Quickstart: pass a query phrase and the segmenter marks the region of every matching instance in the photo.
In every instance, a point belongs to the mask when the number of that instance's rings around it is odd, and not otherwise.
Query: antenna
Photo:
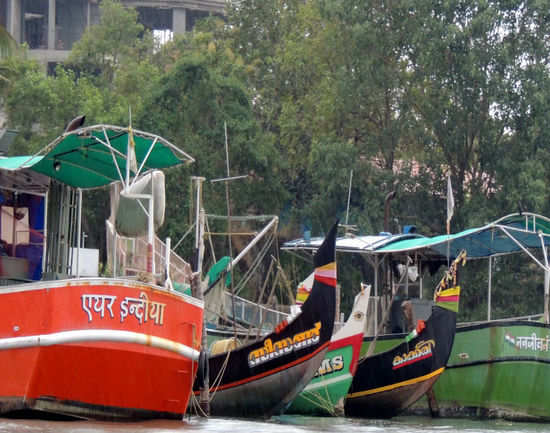
[[[231,259],[228,270],[230,275],[231,295],[234,333],[235,337],[237,332],[235,324],[236,311],[235,308],[234,296],[233,267],[233,260],[231,232],[231,212],[230,205],[229,182],[233,180],[242,179],[249,176],[246,175],[230,177],[230,171],[228,142],[227,125],[224,121],[225,148],[226,164],[226,178],[212,179],[210,183],[225,181],[225,190],[227,211],[228,229],[227,231],[228,237],[229,255]]]
[[[348,223],[349,213],[350,201],[351,191],[353,175],[353,170],[350,170],[350,175],[348,193],[347,205],[346,214],[345,224],[347,227]]]
[[[347,235],[353,234],[351,233],[358,230],[356,225],[350,225],[348,224],[349,218],[349,213],[351,194],[353,175],[353,170],[350,170],[350,174],[348,190],[348,194],[346,212],[345,224],[341,224],[342,227],[344,227],[345,233]]]

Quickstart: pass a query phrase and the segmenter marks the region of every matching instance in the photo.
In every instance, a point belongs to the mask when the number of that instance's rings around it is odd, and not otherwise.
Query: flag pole
[[[447,178],[447,218],[446,222],[447,236],[448,236],[447,241],[447,257],[448,265],[449,267],[450,253],[450,225],[452,217],[454,213],[454,204],[455,206],[453,192],[451,181],[451,175],[449,171]]]

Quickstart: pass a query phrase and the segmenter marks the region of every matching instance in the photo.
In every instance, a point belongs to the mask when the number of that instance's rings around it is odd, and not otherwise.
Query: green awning
[[[13,157],[0,158],[0,169],[9,170],[18,170],[31,167],[43,158],[39,156],[37,157],[29,156],[17,156]]]
[[[338,238],[336,242],[336,251],[342,253],[354,253],[373,256],[390,254],[394,257],[416,254],[427,260],[438,260],[445,259],[448,255],[454,258],[465,249],[469,258],[484,258],[537,249],[539,258],[534,257],[542,266],[545,262],[542,246],[550,246],[550,218],[530,213],[508,215],[484,226],[465,230],[456,234],[428,237],[415,234],[402,234],[394,235],[386,234],[359,236],[348,236]],[[287,242],[282,245],[282,249],[298,252],[314,252],[324,240],[320,238],[300,239]]]
[[[527,249],[540,249],[544,246],[550,245],[550,220],[545,217],[529,213],[509,215],[483,227],[470,229],[454,234],[404,240],[395,242],[375,250],[375,254],[402,253],[417,251],[423,251],[428,256],[446,256],[448,250],[451,257],[456,257],[461,250],[466,250],[468,258],[484,258],[492,256],[515,253]]]
[[[122,180],[125,176],[128,157],[128,144],[133,136],[134,146],[130,146],[130,162],[132,158],[132,148],[135,149],[135,165],[130,164],[132,175],[139,175],[151,169],[160,169],[194,161],[193,158],[166,140],[156,135],[128,128],[108,125],[95,125],[63,134],[49,145],[34,158],[31,169],[68,185],[85,189],[103,186],[115,181]]]

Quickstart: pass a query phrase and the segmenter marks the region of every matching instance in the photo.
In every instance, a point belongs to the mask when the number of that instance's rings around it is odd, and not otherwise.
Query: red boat
[[[0,260],[0,414],[12,416],[64,416],[82,418],[112,419],[179,418],[185,413],[198,367],[202,330],[203,302],[173,288],[176,284],[187,285],[191,275],[189,265],[171,281],[171,254],[159,253],[159,243],[153,235],[153,227],[159,223],[158,210],[163,207],[164,197],[155,196],[155,185],[140,191],[140,182],[148,177],[154,182],[153,170],[192,161],[189,156],[161,137],[128,128],[99,125],[66,132],[36,156],[0,159],[0,234],[3,251]],[[135,235],[133,241],[117,232],[111,239],[111,276],[102,278],[97,275],[97,250],[83,247],[81,239],[82,190],[117,183],[123,200],[139,200],[146,226],[144,236]],[[131,255],[121,245],[145,245],[140,255],[135,247]],[[139,217],[134,216],[129,226],[139,232]],[[120,201],[116,211],[121,215],[126,215]]]

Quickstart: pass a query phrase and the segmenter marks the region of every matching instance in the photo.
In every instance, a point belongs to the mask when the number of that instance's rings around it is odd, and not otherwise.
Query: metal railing
[[[272,329],[279,323],[285,319],[288,318],[289,314],[285,312],[276,310],[253,302],[235,295],[234,294],[235,317],[233,317],[233,304],[231,299],[232,295],[228,292],[224,292],[224,296],[226,297],[224,311],[226,317],[231,318],[240,323],[264,329]]]

